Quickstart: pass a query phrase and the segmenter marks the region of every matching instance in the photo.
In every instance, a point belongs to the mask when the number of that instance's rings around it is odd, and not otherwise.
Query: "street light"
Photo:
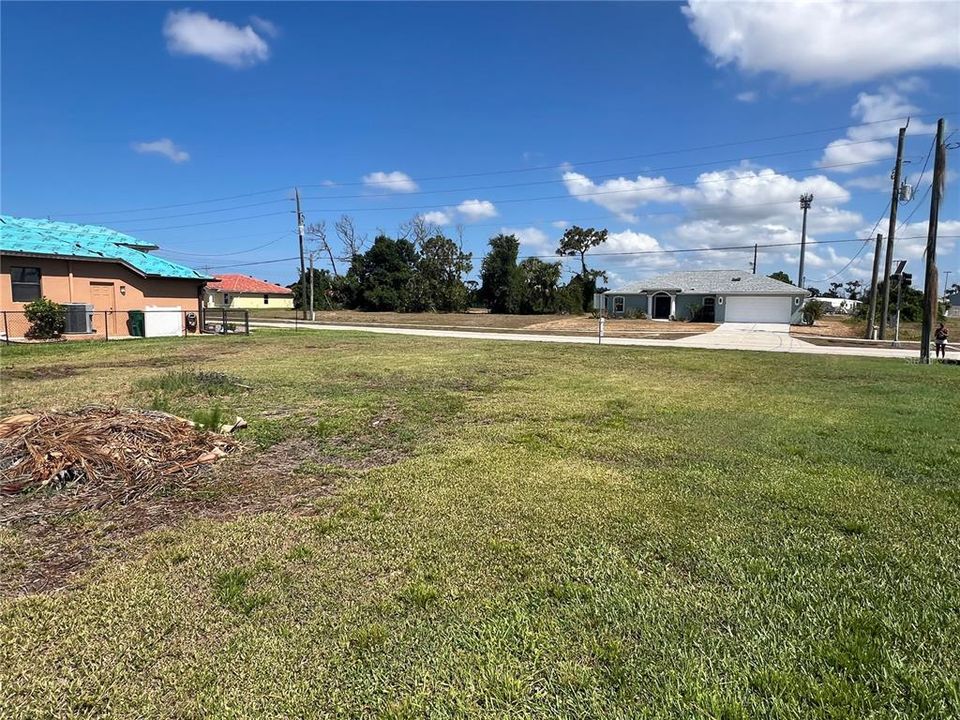
[[[807,211],[811,207],[814,195],[811,193],[807,193],[800,196],[800,204],[803,214],[799,270],[798,277],[798,286],[803,289],[805,282],[804,273],[807,215]]]

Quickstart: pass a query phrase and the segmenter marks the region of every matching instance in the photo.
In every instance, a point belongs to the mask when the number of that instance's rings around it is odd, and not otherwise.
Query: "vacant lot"
[[[597,334],[598,321],[586,315],[526,315],[492,314],[486,312],[438,313],[367,312],[352,310],[316,311],[315,315],[317,323],[352,325],[383,325],[420,328],[504,331],[526,331],[539,333],[576,334]],[[707,332],[716,328],[714,323],[668,322],[636,319],[608,318],[604,332],[611,336],[660,337],[666,339]],[[302,316],[298,310],[256,310],[251,312],[251,320],[283,319],[291,321]]]
[[[342,333],[258,333],[253,336],[14,348],[2,351],[3,413],[100,403],[164,407],[183,416],[216,405],[251,422],[239,437],[246,448],[210,469],[201,483],[132,503],[53,518],[21,519],[0,529],[0,713],[11,716],[242,717],[665,717],[768,718],[957,717],[960,712],[960,455],[956,430],[960,388],[956,368],[848,358],[605,347],[469,342]],[[197,369],[227,373],[234,381],[211,384],[191,377]]]
[[[800,335],[818,335],[841,338],[851,338],[860,339],[865,337],[866,321],[855,318],[834,315],[825,317],[818,321],[812,326],[791,326],[791,332]],[[900,340],[909,342],[920,341],[922,324],[918,322],[902,322],[900,329]],[[960,341],[960,319],[948,318],[943,321],[950,333],[950,337],[953,343]],[[886,336],[888,340],[893,340],[895,333],[893,327],[888,329]]]

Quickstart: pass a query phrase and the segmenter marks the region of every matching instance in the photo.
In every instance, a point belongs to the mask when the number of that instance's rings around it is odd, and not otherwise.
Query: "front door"
[[[656,295],[653,299],[653,319],[669,319],[671,307],[671,299],[669,295]]]
[[[96,331],[105,333],[113,336],[117,336],[114,288],[114,284],[106,282],[90,282],[90,289],[91,302],[94,308],[93,326]]]
[[[713,297],[705,297],[703,301],[702,312],[702,321],[711,323],[715,322],[715,307],[716,299]]]

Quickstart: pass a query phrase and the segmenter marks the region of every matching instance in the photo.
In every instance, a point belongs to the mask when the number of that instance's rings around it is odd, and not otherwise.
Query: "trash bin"
[[[128,330],[130,335],[136,337],[145,337],[145,313],[141,310],[133,310],[128,312]]]

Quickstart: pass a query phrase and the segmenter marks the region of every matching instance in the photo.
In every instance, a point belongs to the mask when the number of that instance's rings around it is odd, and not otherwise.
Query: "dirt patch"
[[[123,556],[130,539],[152,530],[177,528],[194,519],[230,520],[245,515],[276,512],[305,516],[319,513],[318,501],[335,493],[345,474],[393,464],[404,458],[404,452],[391,448],[365,447],[347,439],[329,438],[322,444],[301,438],[282,442],[256,455],[251,448],[230,456],[214,466],[208,466],[185,483],[159,489],[121,505],[111,505],[69,514],[44,512],[42,501],[33,506],[32,512],[18,512],[19,520],[2,523],[8,531],[0,535],[0,547],[5,560],[0,565],[0,596],[54,591],[64,587],[96,561]]]
[[[59,366],[53,365],[47,365],[34,368],[17,369],[5,368],[3,372],[3,376],[8,379],[36,380],[57,379],[69,377],[77,374],[77,367],[63,365]]]

